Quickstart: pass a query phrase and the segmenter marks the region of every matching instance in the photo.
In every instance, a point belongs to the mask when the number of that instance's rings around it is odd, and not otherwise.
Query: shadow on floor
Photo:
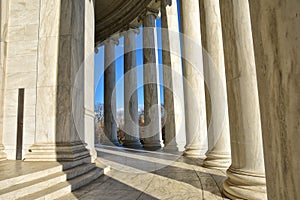
[[[72,193],[73,197],[79,199],[114,199],[131,200],[135,199],[139,200],[156,199],[214,199],[222,199],[226,198],[222,194],[222,183],[226,177],[224,171],[208,169],[201,167],[202,160],[198,159],[192,159],[181,157],[174,159],[164,159],[170,155],[161,153],[152,153],[139,151],[139,153],[118,148],[97,148],[98,156],[101,161],[105,164],[111,166],[112,170],[92,183]]]

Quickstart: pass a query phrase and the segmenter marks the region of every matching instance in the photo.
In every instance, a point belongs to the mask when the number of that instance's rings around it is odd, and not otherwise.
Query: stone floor
[[[119,200],[117,199],[128,200],[172,199],[176,200],[193,199],[197,200],[206,199],[210,200],[217,199],[226,199],[222,194],[222,183],[226,177],[225,172],[220,170],[214,170],[201,167],[202,160],[196,159],[191,159],[183,157],[179,154],[173,154],[161,152],[149,152],[141,150],[130,150],[117,147],[103,147],[97,148],[99,160],[103,164],[111,166],[111,170],[103,176],[90,184],[60,199],[78,199],[87,200],[96,199]]]
[[[17,178],[22,179],[27,178],[25,177],[31,174],[31,173],[41,171],[41,172],[46,171],[55,167],[62,168],[60,164],[56,162],[43,162],[43,164],[41,164],[37,165],[36,162],[26,162],[19,160],[8,160],[4,161],[0,161],[0,183],[11,180],[15,181]]]

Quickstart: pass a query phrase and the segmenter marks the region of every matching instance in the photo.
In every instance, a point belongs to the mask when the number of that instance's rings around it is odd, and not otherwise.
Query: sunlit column
[[[123,146],[131,148],[141,148],[142,146],[139,139],[139,123],[138,104],[137,87],[136,54],[136,39],[135,35],[140,31],[136,28],[130,28],[128,31],[124,32],[124,77],[124,119],[125,123],[124,126],[125,136],[125,140]]]
[[[157,149],[161,148],[162,144],[161,125],[161,112],[159,102],[159,80],[158,67],[156,59],[156,52],[155,48],[156,44],[155,38],[155,20],[158,14],[158,10],[153,10],[148,7],[142,18],[143,20],[143,58],[144,66],[143,70],[144,86],[144,133],[145,137],[144,142],[144,148],[153,149]]]
[[[185,142],[185,132],[184,109],[184,102],[183,87],[182,72],[180,43],[180,39],[178,17],[177,2],[175,1],[170,2],[162,1],[161,15],[162,35],[162,44],[163,52],[162,50],[163,68],[164,92],[165,124],[165,145],[164,150],[169,151],[177,151],[180,147],[180,151]],[[184,141],[181,139],[184,138]]]
[[[229,112],[231,144],[232,163],[227,172],[228,177],[224,183],[224,191],[225,195],[232,199],[267,199],[265,181],[265,172],[263,152],[261,124],[256,72],[251,25],[248,0],[232,0],[222,2],[222,16],[224,32],[224,46],[226,61],[226,70]]]
[[[115,45],[117,45],[119,41],[115,38],[110,38],[105,41],[104,46],[104,68],[105,66],[104,73],[104,132],[106,137],[105,138],[103,142],[103,144],[108,145],[119,145],[117,135],[116,112],[116,95],[112,95],[115,88],[116,82],[115,84],[116,79],[115,74]]]
[[[183,42],[183,58],[184,82],[185,107],[186,127],[186,149],[184,155],[191,157],[199,157],[204,158],[207,150],[207,135],[206,114],[205,95],[203,75],[203,66],[201,42],[200,16],[199,9],[199,0],[181,0],[182,20],[181,18],[182,26],[182,31],[184,35]]]
[[[300,162],[299,158],[300,152],[300,102],[300,59],[299,52],[300,42],[299,38],[300,28],[300,22],[299,18],[300,8],[300,1],[295,0],[289,1],[275,0],[266,0],[262,1],[249,1],[252,24],[252,29],[254,44],[259,96],[262,124],[264,156],[266,175],[268,199],[272,200],[293,199],[300,199],[300,178],[299,174],[300,170]]]
[[[206,21],[204,28],[205,30],[207,55],[205,57],[207,62],[204,70],[211,101],[212,119],[208,131],[208,140],[209,150],[206,155],[207,157],[204,162],[205,167],[227,168],[230,166],[231,162],[230,135],[229,126],[226,81],[225,70],[224,57],[220,9],[219,0],[204,0],[205,21]]]

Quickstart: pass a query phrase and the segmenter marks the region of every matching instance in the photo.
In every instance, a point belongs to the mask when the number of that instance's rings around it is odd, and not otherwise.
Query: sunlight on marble
[[[121,148],[106,147],[104,148],[97,148],[98,156],[98,161],[104,165],[109,165],[111,170],[105,173],[105,175],[88,185],[65,196],[60,199],[96,199],[98,198],[111,200],[114,199],[130,200],[134,199],[138,200],[173,199],[183,200],[184,199],[194,199],[196,200],[207,199],[211,200],[216,199],[226,199],[222,194],[222,183],[226,177],[224,172],[219,170],[211,170],[201,167],[202,160],[182,157],[162,152],[151,152],[140,150],[129,151]],[[170,157],[176,157],[178,158],[170,161]]]
[[[103,158],[107,158],[106,164],[110,166],[109,162],[113,160],[118,160],[118,162],[132,164],[137,163],[141,165],[138,167],[143,167],[144,163],[150,170],[152,165],[160,168],[165,167],[171,165],[178,168],[193,170],[200,171],[216,175],[222,176],[226,176],[225,170],[211,169],[205,168],[201,166],[202,164],[202,160],[182,157],[180,153],[176,155],[177,154],[172,154],[163,152],[139,150],[131,150],[133,149],[128,150],[123,148],[113,147],[105,147],[101,148],[95,148],[101,155],[103,162]],[[186,162],[178,162],[178,160],[184,161]]]

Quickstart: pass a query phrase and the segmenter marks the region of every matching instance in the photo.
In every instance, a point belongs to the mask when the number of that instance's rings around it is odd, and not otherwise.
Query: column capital
[[[162,4],[162,6],[166,6],[164,7],[168,6],[172,6],[172,0],[161,0]]]
[[[144,20],[144,18],[150,15],[152,15],[156,18],[160,17],[159,16],[159,9],[157,8],[147,7],[143,13],[141,14],[140,19],[143,20]]]
[[[117,35],[114,35],[108,38],[104,41],[103,41],[101,45],[105,45],[110,44],[119,45],[119,42],[120,34],[115,34]]]
[[[97,55],[99,51],[98,47],[101,45],[97,46],[94,48],[94,51]]]
[[[127,32],[133,32],[135,34],[139,34],[140,32],[138,25],[137,27],[136,24],[130,24],[126,26],[123,30],[124,31],[120,33],[121,36],[125,36]]]

